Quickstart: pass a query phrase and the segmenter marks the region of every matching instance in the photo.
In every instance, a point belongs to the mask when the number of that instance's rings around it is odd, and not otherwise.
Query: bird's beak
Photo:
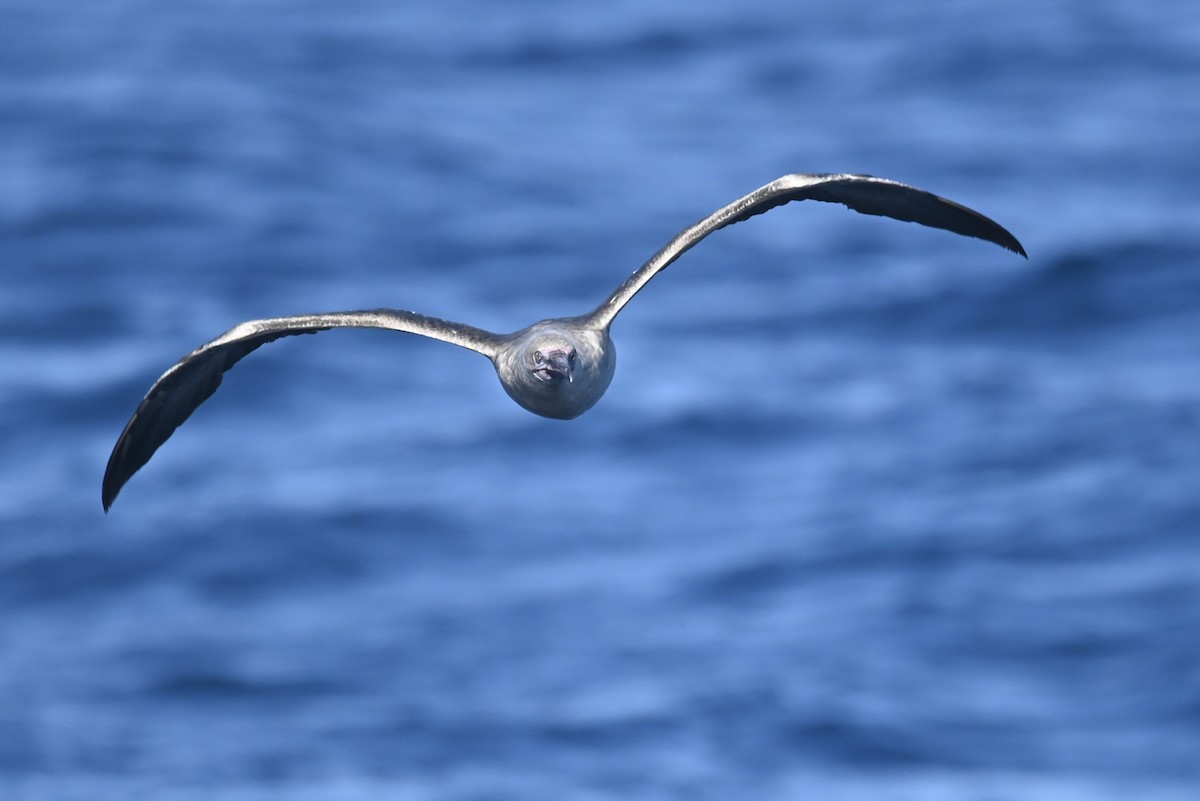
[[[543,381],[566,378],[569,383],[573,383],[573,369],[570,354],[561,350],[554,350],[545,354],[544,359],[530,369]]]
[[[573,382],[572,367],[569,361],[568,355],[565,351],[557,350],[549,354],[549,363],[552,371],[567,377],[569,382]]]

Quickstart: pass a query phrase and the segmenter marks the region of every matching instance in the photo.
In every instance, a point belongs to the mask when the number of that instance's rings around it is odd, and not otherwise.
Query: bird
[[[506,393],[522,408],[548,418],[570,420],[586,412],[604,395],[615,373],[616,356],[610,333],[612,322],[629,301],[651,280],[709,234],[792,201],[813,200],[841,204],[856,212],[916,223],[991,242],[1028,259],[1025,249],[1009,231],[984,215],[955,202],[898,181],[861,174],[833,173],[796,173],[779,178],[739,198],[685,228],[629,276],[597,308],[583,315],[542,320],[510,334],[498,334],[472,326],[395,308],[318,313],[245,321],[182,357],[151,386],[116,441],[102,480],[102,504],[106,513],[127,481],[139,470],[193,412],[218,389],[224,373],[260,346],[287,336],[317,333],[336,328],[378,328],[425,336],[477,352],[490,360]]]

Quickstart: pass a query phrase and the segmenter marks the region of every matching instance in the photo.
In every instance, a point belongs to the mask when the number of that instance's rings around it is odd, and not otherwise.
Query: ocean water
[[[956,2],[445,2],[4,0],[0,39],[0,796],[4,801],[484,799],[1191,800],[1200,796],[1200,15],[1185,0]],[[613,327],[621,364],[606,398],[575,422],[541,420],[512,404],[478,355],[385,332],[341,331],[277,342],[252,355],[131,482],[106,517],[98,493],[108,452],[146,388],[182,354],[246,318],[395,305],[507,332],[540,318],[587,311],[683,226],[778,175],[806,171],[868,172],[916,184],[992,215],[1025,243],[1028,262],[991,245],[820,204],[793,204],[711,236],[644,290]]]

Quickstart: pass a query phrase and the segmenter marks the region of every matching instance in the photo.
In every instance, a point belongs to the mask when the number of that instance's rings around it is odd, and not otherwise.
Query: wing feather
[[[106,512],[124,485],[188,417],[217,390],[225,372],[250,353],[263,345],[286,336],[312,334],[336,328],[380,328],[422,335],[474,350],[492,359],[502,339],[484,330],[412,312],[388,309],[377,309],[284,317],[244,322],[190,353],[169,369],[154,383],[121,433],[110,456],[102,484],[102,502]]]
[[[996,222],[962,205],[917,188],[891,180],[864,175],[836,174],[792,174],[780,178],[721,208],[682,231],[619,286],[606,301],[588,316],[589,325],[602,328],[609,326],[617,314],[647,282],[705,237],[717,230],[752,217],[789,202],[809,199],[842,204],[857,212],[917,223],[992,242],[1023,256],[1026,252],[1016,238]]]

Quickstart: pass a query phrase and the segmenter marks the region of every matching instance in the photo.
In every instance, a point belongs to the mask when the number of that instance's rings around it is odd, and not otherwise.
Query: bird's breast
[[[556,419],[574,419],[589,409],[601,398],[611,382],[615,368],[615,352],[608,342],[608,347],[580,350],[580,358],[569,380],[543,380],[530,368],[513,360],[496,360],[497,374],[507,394],[522,407],[541,416]]]

